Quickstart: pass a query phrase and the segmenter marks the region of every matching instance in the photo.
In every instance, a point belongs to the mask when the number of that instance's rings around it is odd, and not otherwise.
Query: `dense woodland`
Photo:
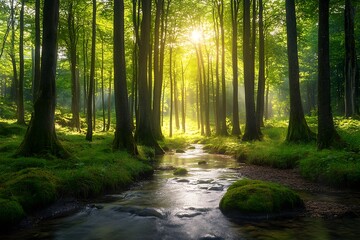
[[[314,1],[275,0],[187,1],[158,0],[154,1],[82,1],[1,0],[0,27],[1,48],[0,53],[0,93],[2,108],[14,104],[17,110],[16,116],[3,116],[5,111],[0,112],[3,118],[16,117],[19,124],[29,124],[29,129],[19,151],[20,155],[32,155],[50,147],[52,153],[59,156],[62,148],[56,137],[54,125],[56,110],[67,116],[61,123],[69,126],[75,131],[86,132],[86,139],[91,142],[94,131],[108,131],[115,128],[114,149],[124,148],[133,153],[137,152],[136,143],[153,146],[160,155],[163,151],[156,141],[177,131],[186,132],[190,125],[196,125],[202,135],[209,136],[237,135],[246,141],[262,140],[261,128],[267,119],[289,119],[287,141],[309,141],[317,137],[307,126],[305,115],[318,116],[318,148],[326,148],[341,140],[334,129],[333,116],[356,117],[359,113],[359,72],[357,64],[360,29],[359,2],[350,0]]]

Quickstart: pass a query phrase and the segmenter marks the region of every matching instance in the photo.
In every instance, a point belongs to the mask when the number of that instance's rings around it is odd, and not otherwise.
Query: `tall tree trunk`
[[[12,82],[11,87],[11,93],[10,91],[11,99],[17,104],[18,104],[17,100],[18,78],[17,68],[15,54],[15,11],[14,0],[11,0],[11,43],[10,52],[9,54],[11,59],[13,74]]]
[[[125,47],[124,28],[124,0],[115,0],[114,3],[114,72],[114,84],[115,100],[116,120],[116,124],[115,137],[113,143],[113,149],[126,149],[129,153],[133,154],[137,154],[137,149],[132,133],[132,128],[130,111],[128,103],[128,97],[126,77]]]
[[[176,68],[176,59],[174,62],[174,67],[173,82],[174,98],[174,102],[175,120],[175,126],[178,131],[180,128],[179,114],[178,97],[177,79]]]
[[[20,22],[20,31],[19,52],[19,61],[20,59],[19,66],[20,70],[19,79],[19,83],[17,95],[17,123],[20,124],[25,124],[24,113],[24,98],[23,94],[24,88],[24,10],[25,0],[21,0]]]
[[[263,122],[264,114],[264,106],[265,84],[265,38],[264,34],[263,13],[263,1],[259,0],[259,68],[258,85],[257,98],[256,111],[256,115],[257,125],[258,131],[260,131],[260,127],[264,126],[264,120]]]
[[[354,8],[352,5],[351,0],[345,0],[345,51],[346,55],[345,62],[345,117],[349,117],[353,116],[356,112],[355,111],[356,96],[355,92],[356,88],[356,57],[357,59],[356,53],[354,31]]]
[[[270,85],[267,81],[266,86],[265,102],[265,105],[264,114],[265,120],[268,120],[270,118],[269,109],[269,91]]]
[[[318,69],[319,73],[318,78],[318,134],[317,143],[318,149],[328,148],[332,146],[336,146],[339,142],[340,138],[336,131],[334,127],[331,105],[330,73],[329,41],[329,0],[323,0],[319,2],[319,22],[318,45]]]
[[[260,133],[257,128],[256,125],[255,104],[254,99],[254,67],[252,66],[254,62],[253,59],[254,53],[252,53],[251,37],[250,30],[250,0],[244,0],[243,21],[243,53],[244,75],[245,99],[246,121],[245,127],[245,131],[242,140],[247,141],[260,140],[261,138]]]
[[[150,147],[154,147],[156,154],[164,154],[164,152],[160,146],[155,139],[152,130],[152,123],[150,102],[148,85],[147,76],[148,57],[150,40],[151,14],[151,1],[145,0],[141,0],[142,10],[141,32],[139,48],[139,66],[141,66],[139,69],[138,80],[139,102],[139,110],[136,128],[136,140],[140,143]]]
[[[220,84],[219,69],[219,65],[220,45],[220,36],[219,31],[220,33],[219,26],[219,18],[218,14],[215,13],[215,9],[217,9],[217,0],[213,0],[214,7],[213,12],[214,30],[215,34],[216,54],[215,72],[216,78],[216,84],[215,105],[215,110],[216,108],[215,115],[215,121],[216,135],[220,135],[221,133],[221,117],[222,113],[221,112],[220,91]]]
[[[298,59],[297,36],[296,22],[295,7],[295,0],[286,0],[286,16],[287,38],[288,63],[289,65],[289,76],[290,98],[290,116],[287,135],[286,140],[289,142],[305,142],[314,139],[314,133],[311,132],[308,126],[304,116],[300,92],[299,79],[299,64]]]
[[[93,7],[92,26],[92,37],[91,56],[90,77],[88,96],[87,115],[87,122],[88,128],[87,126],[86,140],[91,141],[92,141],[93,130],[93,126],[94,128],[92,120],[92,116],[96,114],[93,111],[93,107],[95,88],[94,90],[95,80],[95,59],[96,37],[96,11],[97,7],[96,4],[96,0],[93,0],[92,3]]]
[[[68,46],[70,54],[71,81],[72,103],[71,102],[72,120],[72,127],[79,131],[80,131],[80,115],[79,117],[80,111],[80,91],[79,80],[77,74],[77,36],[75,23],[75,19],[73,11],[73,2],[70,2],[68,9],[68,18],[67,18],[69,37],[69,41]]]
[[[101,90],[102,104],[103,122],[103,131],[104,133],[106,129],[106,125],[105,108],[105,104],[104,81],[104,40],[102,40],[102,58],[101,75]],[[116,43],[115,40],[114,42]]]
[[[226,109],[226,92],[225,71],[225,37],[224,16],[224,2],[225,1],[222,0],[218,1],[218,10],[220,26],[221,47],[221,87],[222,85],[221,92],[222,99],[221,112],[221,118],[220,123],[221,121],[221,127],[220,134],[224,136],[228,135],[226,121],[227,110]]]
[[[107,122],[106,131],[109,131],[110,130],[111,122],[111,104],[112,88],[112,72],[110,71],[109,85],[108,92],[108,114],[107,118],[108,116]],[[131,119],[131,114],[130,117]]]
[[[20,146],[17,153],[18,155],[29,156],[43,154],[47,155],[48,153],[60,157],[68,157],[68,153],[62,147],[57,138],[55,130],[55,117],[56,95],[56,86],[55,82],[56,72],[57,50],[57,40],[59,8],[59,0],[44,0],[43,23],[43,38],[42,52],[41,75],[41,81],[39,87],[39,94],[34,105],[34,111],[28,128],[23,141]]]
[[[173,63],[172,57],[173,55],[173,49],[170,45],[169,56],[169,61],[170,65],[169,70],[170,91],[170,107],[169,132],[169,137],[172,137],[173,133],[173,107],[174,97],[173,74],[173,67],[172,69]]]
[[[185,97],[186,95],[185,90],[186,92],[185,85],[185,72],[183,64],[183,61],[181,61],[182,82],[181,93],[181,97],[182,101],[181,103],[182,121],[182,130],[184,134],[186,131],[186,125],[185,127],[186,121],[185,102],[186,101]]]
[[[35,103],[39,87],[40,81],[41,70],[40,66],[41,62],[41,58],[40,47],[41,41],[40,20],[40,0],[36,0],[35,3],[35,56],[34,71],[34,75],[32,91],[33,97],[33,103]]]
[[[232,59],[233,81],[233,115],[232,124],[233,126],[232,131],[232,135],[238,136],[241,134],[239,120],[239,116],[238,95],[238,54],[237,50],[238,50],[237,44],[238,30],[238,14],[239,10],[240,0],[231,0],[231,5],[232,27]]]
[[[84,114],[86,114],[87,98],[87,90],[88,86],[87,81],[88,83],[87,74],[87,64],[88,58],[87,53],[88,45],[88,41],[86,38],[85,32],[85,28],[84,27],[83,36],[83,92],[84,110]]]

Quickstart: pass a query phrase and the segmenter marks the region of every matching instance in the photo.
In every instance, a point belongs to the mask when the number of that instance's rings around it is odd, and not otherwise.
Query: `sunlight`
[[[201,41],[202,37],[202,31],[198,29],[194,29],[191,33],[191,41],[194,43],[199,43]]]

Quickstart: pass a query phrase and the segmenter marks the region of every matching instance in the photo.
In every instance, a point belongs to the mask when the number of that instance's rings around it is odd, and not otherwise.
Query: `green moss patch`
[[[24,211],[21,205],[17,201],[8,199],[4,199],[0,198],[0,229],[3,228],[7,227],[19,222],[25,215]]]
[[[303,208],[304,204],[299,195],[288,188],[281,185],[269,182],[254,180],[243,179],[238,181],[231,185],[221,200],[219,206],[221,211],[227,216],[237,218],[267,218],[273,216],[285,216],[289,213],[293,213],[298,210]]]
[[[188,174],[188,170],[184,168],[179,168],[175,169],[173,173],[174,175],[183,176]]]

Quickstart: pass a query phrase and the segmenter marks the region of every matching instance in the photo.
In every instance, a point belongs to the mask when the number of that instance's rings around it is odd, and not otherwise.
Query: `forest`
[[[184,152],[193,144],[201,144],[206,153],[232,155],[238,162],[277,169],[296,169],[303,179],[339,189],[345,188],[355,192],[359,190],[360,178],[360,70],[358,66],[360,47],[360,2],[353,0],[300,1],[296,0],[181,0],[0,0],[0,227],[16,226],[25,218],[63,198],[90,199],[110,192],[126,190],[133,183],[153,175],[159,163],[159,156]]]

